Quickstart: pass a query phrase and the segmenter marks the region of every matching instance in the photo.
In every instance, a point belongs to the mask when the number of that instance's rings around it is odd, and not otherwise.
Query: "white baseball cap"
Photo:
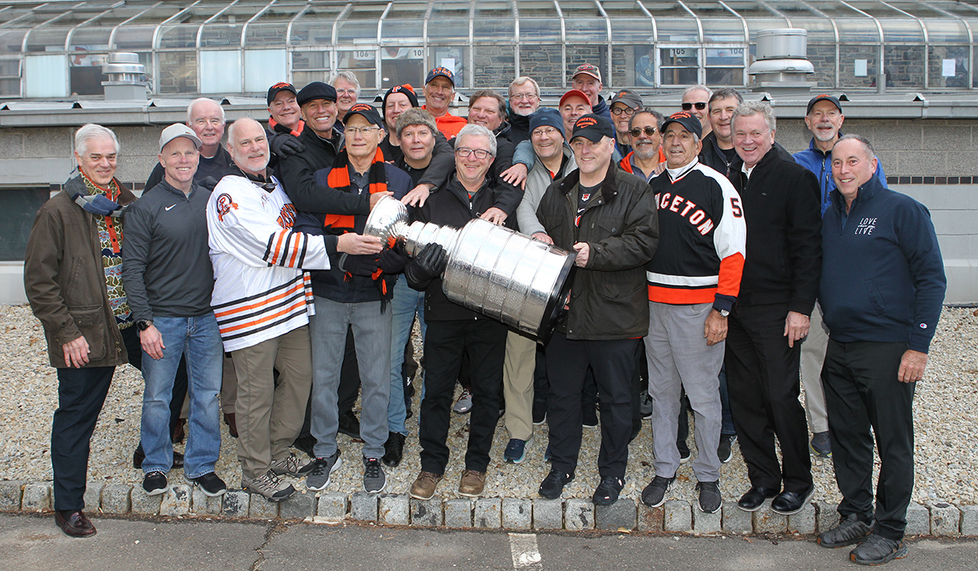
[[[160,152],[162,152],[163,148],[170,142],[177,138],[184,137],[192,141],[198,151],[201,146],[202,142],[194,131],[184,123],[177,123],[169,126],[163,130],[160,136],[159,143]]]

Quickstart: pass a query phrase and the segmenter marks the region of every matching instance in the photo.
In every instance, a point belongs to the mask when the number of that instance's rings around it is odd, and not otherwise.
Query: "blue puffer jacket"
[[[830,204],[829,195],[836,187],[832,177],[831,158],[831,152],[825,153],[816,148],[814,136],[811,140],[809,148],[793,155],[795,161],[810,170],[817,176],[821,192],[821,213],[823,217]],[[881,161],[878,160],[876,174],[881,183],[886,187],[886,178]],[[843,136],[840,131],[839,136]]]

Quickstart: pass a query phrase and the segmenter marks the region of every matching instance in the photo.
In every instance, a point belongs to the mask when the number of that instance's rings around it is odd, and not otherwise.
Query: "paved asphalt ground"
[[[735,536],[704,538],[638,534],[560,533],[514,533],[379,527],[351,524],[330,526],[301,523],[259,522],[232,523],[196,520],[124,519],[96,518],[97,535],[84,539],[68,538],[55,526],[53,516],[0,514],[0,570],[54,569],[133,570],[314,570],[388,570],[503,569],[613,571],[637,569],[694,570],[852,570],[860,568],[848,561],[848,549],[831,550],[818,547],[809,540]],[[935,569],[942,571],[975,570],[978,559],[978,540],[911,540],[909,557],[886,565],[886,570]]]

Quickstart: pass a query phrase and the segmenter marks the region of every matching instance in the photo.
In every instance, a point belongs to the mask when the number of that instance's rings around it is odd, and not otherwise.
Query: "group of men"
[[[737,507],[796,514],[814,495],[809,448],[834,457],[842,499],[839,525],[818,537],[829,548],[858,543],[851,556],[858,563],[881,563],[907,554],[902,539],[913,481],[912,399],[939,316],[946,282],[934,229],[924,206],[888,189],[869,140],[838,133],[844,117],[838,98],[820,94],[807,107],[812,146],[793,158],[775,142],[776,120],[769,105],[745,101],[735,90],[692,87],[683,95],[682,110],[667,116],[645,106],[637,93],[621,89],[606,103],[598,67],[578,66],[556,110],[540,107],[540,87],[528,76],[512,81],[507,99],[489,89],[470,95],[467,119],[452,114],[455,74],[439,66],[426,75],[423,107],[409,84],[387,90],[380,110],[359,100],[357,77],[348,73],[300,89],[283,82],[268,89],[268,129],[252,118],[238,119],[224,132],[224,111],[213,100],[195,99],[185,122],[162,130],[158,164],[139,200],[114,177],[119,144],[111,130],[86,124],[74,135],[78,173],[37,214],[24,265],[28,298],[47,335],[51,364],[58,369],[60,405],[52,429],[56,521],[69,536],[91,535],[96,529],[82,512],[89,441],[116,365],[128,362],[141,369],[146,383],[141,428],[143,487],[150,494],[164,493],[175,457],[169,437],[175,380],[183,367],[188,377],[189,427],[183,474],[208,495],[223,495],[227,485],[213,472],[220,450],[220,406],[235,433],[244,489],[278,502],[296,492],[288,477],[304,477],[307,489],[324,490],[341,461],[336,432],[353,430],[362,440],[363,490],[374,494],[386,489],[384,466],[397,466],[403,458],[408,410],[402,368],[414,317],[422,322],[425,374],[419,433],[421,471],[409,490],[413,498],[430,499],[449,466],[448,426],[456,382],[463,382],[472,396],[467,449],[457,493],[476,498],[485,490],[493,434],[503,408],[509,437],[504,460],[523,463],[535,424],[549,424],[548,472],[539,495],[556,499],[575,476],[589,404],[599,403],[601,436],[594,504],[614,504],[625,484],[629,443],[640,425],[639,371],[646,364],[655,476],[642,492],[643,503],[660,507],[684,460],[686,405],[693,411],[697,456],[692,463],[702,512],[721,509],[720,469],[738,440],[751,485]],[[460,228],[476,217],[506,226],[573,254],[576,271],[560,324],[538,358],[536,341],[449,300],[441,288],[448,252],[434,243],[412,256],[363,232],[369,211],[388,196],[408,204],[411,220]],[[874,509],[871,483],[874,433],[883,464]],[[360,391],[361,417],[351,426],[341,400]],[[308,417],[311,462],[292,453]],[[799,400],[801,376],[805,382],[813,441]]]

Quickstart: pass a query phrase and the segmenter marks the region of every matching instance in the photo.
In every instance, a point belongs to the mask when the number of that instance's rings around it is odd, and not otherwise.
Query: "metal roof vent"
[[[136,53],[124,52],[117,52],[109,54],[102,66],[102,73],[108,76],[108,81],[103,81],[104,93],[104,99],[108,101],[138,100],[144,102],[147,98],[147,83],[145,79],[145,66],[139,63],[139,58]]]
[[[756,53],[757,61],[750,66],[748,73],[753,76],[752,91],[765,91],[774,94],[807,94],[817,83],[810,80],[815,73],[813,64],[807,59],[807,30],[790,28],[763,30],[758,32],[756,38]]]

